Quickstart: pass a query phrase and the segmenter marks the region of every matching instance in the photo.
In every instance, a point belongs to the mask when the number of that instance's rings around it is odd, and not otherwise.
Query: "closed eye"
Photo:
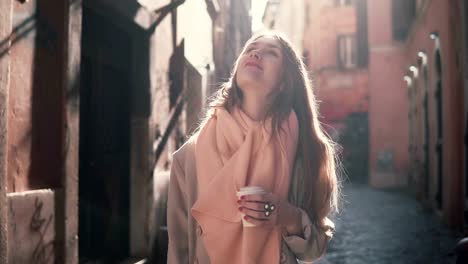
[[[279,55],[275,50],[269,50],[268,49],[267,54],[274,55],[276,57],[280,56]]]

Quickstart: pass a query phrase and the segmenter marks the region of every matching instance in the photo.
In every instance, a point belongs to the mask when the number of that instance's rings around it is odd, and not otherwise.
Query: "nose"
[[[258,50],[254,50],[250,52],[249,57],[253,57],[257,59],[260,59],[260,56]]]

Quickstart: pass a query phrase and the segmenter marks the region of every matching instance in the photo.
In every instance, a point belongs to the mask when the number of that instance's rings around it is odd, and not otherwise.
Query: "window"
[[[351,5],[353,4],[353,0],[335,0],[335,5],[338,6],[344,6]]]
[[[352,68],[356,66],[356,39],[354,35],[339,35],[337,41],[337,49],[338,47],[337,53],[338,67],[343,68]]]
[[[415,0],[392,0],[392,17],[393,35],[393,39],[401,41],[406,39],[410,28],[416,15],[416,4]]]

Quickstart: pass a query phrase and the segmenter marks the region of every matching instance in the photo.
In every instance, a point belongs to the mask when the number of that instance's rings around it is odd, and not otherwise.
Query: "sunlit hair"
[[[322,221],[332,211],[338,211],[338,199],[340,191],[340,184],[338,180],[338,163],[335,143],[329,137],[324,130],[318,118],[317,103],[312,90],[312,85],[305,66],[299,54],[286,38],[275,32],[264,32],[252,37],[245,45],[241,54],[245,53],[245,47],[257,39],[264,37],[272,37],[279,42],[284,58],[282,85],[286,89],[276,89],[272,97],[272,102],[268,107],[266,118],[272,117],[273,131],[278,131],[281,122],[288,117],[292,108],[296,112],[299,124],[299,136],[293,180],[298,183],[298,193],[288,195],[293,198],[295,204],[306,211],[315,223],[319,226],[323,225]],[[223,107],[229,111],[241,104],[243,94],[236,81],[237,67],[241,56],[240,55],[234,65],[232,74],[228,81],[222,84],[220,88],[212,98],[205,116],[202,120],[195,134],[202,129],[211,116],[215,107]]]

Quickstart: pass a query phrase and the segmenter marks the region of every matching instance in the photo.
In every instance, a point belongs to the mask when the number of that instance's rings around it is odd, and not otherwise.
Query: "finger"
[[[246,207],[243,207],[239,208],[239,211],[247,215],[257,218],[262,218],[266,217],[265,212],[264,210],[257,209],[253,209]]]
[[[241,197],[241,200],[245,201],[256,202],[261,202],[265,203],[267,201],[266,198],[266,193],[265,195],[261,194],[255,194],[253,195],[246,195]]]
[[[247,215],[245,215],[244,218],[244,220],[255,225],[257,225],[257,226],[266,224],[268,221],[268,219],[262,218],[257,218]]]
[[[272,212],[264,211],[254,211],[246,209],[243,209],[242,213],[244,213],[244,214],[257,219],[262,219],[269,220],[271,219],[273,214]]]
[[[246,200],[239,200],[237,201],[238,207],[247,207],[253,210],[264,210],[265,202],[258,201]]]
[[[244,204],[240,207],[246,208],[248,210],[261,212],[265,211],[265,207],[264,209],[265,204],[264,203],[254,202],[244,202]]]
[[[242,203],[242,207],[244,207],[254,211],[268,211],[272,212],[276,210],[277,206],[276,204],[269,202],[256,202],[258,201],[253,202],[249,201],[246,201]]]

